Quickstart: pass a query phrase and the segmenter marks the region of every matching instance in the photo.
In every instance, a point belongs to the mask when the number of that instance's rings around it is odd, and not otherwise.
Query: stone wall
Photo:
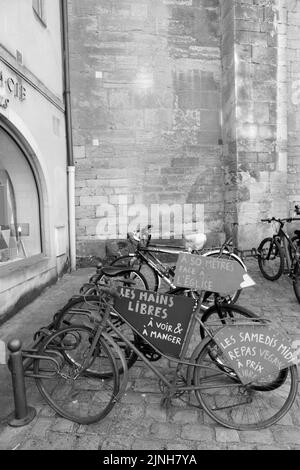
[[[219,242],[232,221],[239,222],[237,241],[239,249],[256,248],[259,240],[270,233],[271,227],[260,222],[260,218],[290,215],[294,202],[300,202],[299,154],[300,148],[300,55],[300,2],[283,0],[121,0],[85,1],[73,0],[69,2],[73,119],[77,188],[76,205],[78,255],[96,254],[104,245],[99,236],[104,214],[114,221],[116,215],[121,215],[119,230],[124,229],[127,210],[131,222],[139,203],[148,208],[154,205],[192,204],[204,206],[204,230],[210,234],[209,244]]]
[[[224,95],[231,93],[231,112],[234,116],[230,121],[230,139],[224,139],[225,173],[226,201],[233,209],[225,214],[229,221],[235,216],[239,225],[237,241],[240,249],[247,249],[257,246],[258,240],[266,236],[270,229],[259,220],[273,215],[286,216],[288,209],[287,176],[287,142],[286,121],[287,117],[286,96],[286,66],[285,62],[286,42],[286,9],[284,1],[270,0],[249,0],[235,1],[227,0],[224,5],[231,16],[233,35],[234,78],[230,81],[231,89],[222,91]],[[226,82],[226,70],[222,72]],[[226,33],[226,23],[222,22]]]
[[[205,230],[211,233],[211,241],[218,241],[223,231],[223,202],[222,147],[220,125],[221,94],[220,29],[220,13],[219,2],[215,0],[105,0],[69,1],[72,104],[77,193],[76,197],[77,243],[79,257],[98,252],[101,247],[99,233],[105,208],[109,204],[117,208],[121,198],[121,212],[137,204],[142,204],[149,208],[151,204],[197,204],[204,205]],[[113,210],[110,214],[112,222],[115,214]]]
[[[287,60],[288,104],[288,118],[287,122],[288,136],[288,188],[291,214],[296,202],[300,205],[300,2],[294,0],[287,3]]]

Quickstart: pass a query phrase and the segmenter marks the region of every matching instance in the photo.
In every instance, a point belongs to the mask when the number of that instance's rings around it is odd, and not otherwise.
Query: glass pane
[[[0,128],[0,267],[5,263],[35,255],[41,253],[40,221],[39,212],[39,203],[38,194],[33,174],[24,154],[9,135],[4,130]]]

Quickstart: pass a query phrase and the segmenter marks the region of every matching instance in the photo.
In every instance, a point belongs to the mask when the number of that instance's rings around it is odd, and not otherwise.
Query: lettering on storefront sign
[[[214,340],[222,351],[227,360],[224,362],[234,370],[244,384],[259,380],[263,383],[262,378],[266,382],[274,380],[281,370],[291,365],[295,360],[294,352],[291,344],[286,336],[272,325],[254,323],[250,325],[235,325],[227,326],[218,331],[214,336]]]
[[[17,78],[9,77],[5,77],[2,71],[0,71],[0,107],[7,109],[9,102],[9,98],[6,96],[12,96],[16,99],[22,102],[26,99],[26,88],[19,82]]]
[[[179,357],[181,351],[193,308],[194,302],[192,298],[181,296],[177,296],[142,290],[123,287],[119,289],[120,297],[115,302],[115,308],[130,325],[144,337],[144,339],[161,352],[172,357]]]
[[[238,289],[255,285],[255,283],[238,262],[232,259],[226,259],[219,257],[209,257],[198,255],[194,255],[186,253],[180,253],[176,267],[174,282],[175,286],[185,287],[197,290],[202,290],[215,292],[224,294],[228,294]]]

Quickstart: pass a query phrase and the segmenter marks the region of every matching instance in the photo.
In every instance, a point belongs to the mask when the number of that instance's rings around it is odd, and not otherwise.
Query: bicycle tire
[[[83,325],[89,327],[91,326],[91,322],[98,319],[99,315],[99,295],[86,295],[72,298],[64,307],[55,314],[54,319],[54,329],[57,330],[67,326],[72,326],[72,323],[78,325]],[[121,339],[109,330],[106,330],[113,338],[123,352],[126,360],[128,369],[129,369],[133,366],[137,359],[136,353],[125,344],[122,343]],[[118,316],[112,314],[111,319],[114,324],[120,328],[126,329],[126,336],[131,335],[133,344],[136,340],[137,336],[127,324],[122,321]],[[105,378],[107,376],[87,368],[87,372],[92,376],[100,378]],[[122,373],[122,366],[119,366],[119,373]]]
[[[134,254],[124,255],[113,260],[110,264],[110,266],[117,266],[124,267],[124,266],[132,268],[142,274],[146,280],[148,285],[149,290],[156,291],[159,289],[160,283],[160,279],[158,275],[154,269],[150,266],[144,262]]]
[[[230,253],[229,251],[224,250],[220,256],[220,254],[219,250],[212,250],[214,251],[207,252],[202,255],[204,256],[211,257],[219,257],[227,259],[232,259],[238,262],[243,268],[247,273],[247,269],[246,266],[241,259],[241,258],[234,253]],[[232,294],[225,296],[225,299],[227,303],[234,304],[238,299],[241,293],[242,289],[239,289]],[[209,296],[206,301],[206,303],[202,302],[201,307],[202,310],[205,311],[211,306],[208,302],[209,298]],[[214,296],[214,292],[213,294],[212,292],[210,297]]]
[[[41,394],[50,406],[62,417],[81,424],[90,424],[104,418],[111,410],[115,404],[115,399],[119,391],[120,380],[115,358],[104,338],[100,336],[97,346],[97,353],[92,357],[93,367],[106,368],[107,380],[91,377],[85,369],[78,373],[78,365],[82,364],[86,353],[90,347],[92,330],[85,326],[73,326],[54,332],[51,336],[47,337],[39,349],[38,354],[59,359],[59,370],[55,370],[56,368],[48,358],[39,358],[34,360],[34,370],[36,385]],[[66,350],[74,355],[74,361],[66,360],[65,354]]]
[[[293,271],[293,289],[298,302],[299,304],[300,302],[300,262],[298,261],[297,261],[294,266]]]
[[[220,305],[211,307],[202,315],[201,320],[210,330],[213,334],[214,331],[210,325],[210,323],[214,326],[216,331],[222,326],[229,325],[233,322],[238,321],[239,317],[246,318],[257,318],[257,315],[251,311],[239,305],[229,304],[224,303]],[[253,389],[263,391],[277,388],[283,384],[286,379],[287,375],[286,369],[282,369],[284,370],[279,371],[277,376],[274,377],[271,382],[269,380],[266,384],[262,383],[259,385],[255,385]],[[200,335],[202,340],[207,336],[204,328],[200,324]]]
[[[282,248],[279,242],[275,239],[271,237],[267,237],[261,242],[257,250],[258,254],[258,264],[261,272],[264,277],[269,280],[273,281],[278,279],[283,274],[284,270],[284,253]],[[269,264],[267,266],[266,262],[269,261],[269,262],[276,261],[277,258],[277,264],[274,263],[274,268],[270,267],[273,269],[273,274],[268,273],[266,269]],[[264,249],[264,254],[262,254]]]
[[[262,429],[272,425],[279,421],[289,410],[293,404],[296,398],[298,385],[297,369],[295,365],[291,366],[287,368],[288,376],[281,387],[277,387],[274,389],[260,391],[252,385],[243,385],[233,371],[231,375],[222,371],[212,359],[213,351],[217,351],[219,357],[221,353],[213,339],[208,338],[204,342],[196,360],[198,365],[194,369],[193,380],[195,386],[199,386],[199,389],[195,391],[196,398],[201,406],[208,414],[215,421],[226,427],[239,430],[251,430]],[[226,363],[226,358],[222,358],[222,362]]]

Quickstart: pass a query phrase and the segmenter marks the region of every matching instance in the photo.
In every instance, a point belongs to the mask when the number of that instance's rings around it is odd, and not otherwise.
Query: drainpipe
[[[75,170],[73,154],[72,128],[71,109],[70,80],[69,57],[68,23],[68,0],[60,0],[61,12],[62,36],[62,47],[63,67],[64,89],[65,115],[66,134],[68,173],[68,198],[69,232],[69,243],[70,265],[71,272],[76,269],[76,240],[75,217]]]

